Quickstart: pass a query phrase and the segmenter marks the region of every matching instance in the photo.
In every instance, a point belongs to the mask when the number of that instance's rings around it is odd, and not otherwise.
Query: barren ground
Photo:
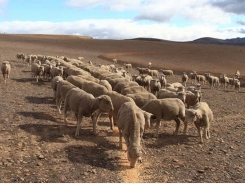
[[[244,74],[245,64],[245,48],[236,46],[202,45],[181,43],[122,40],[96,40],[82,39],[76,36],[21,35],[10,35],[0,34],[0,51],[1,61],[6,60],[10,61],[12,68],[11,74],[7,84],[3,84],[3,78],[0,76],[0,149],[1,153],[0,160],[0,182],[127,182],[245,182],[245,144],[244,140],[245,124],[244,108],[245,104]],[[55,104],[52,100],[52,92],[49,81],[41,81],[37,84],[31,76],[30,69],[25,63],[15,61],[15,54],[21,52],[27,54],[62,55],[72,58],[83,56],[85,61],[91,60],[96,64],[112,63],[111,59],[116,58],[120,61],[119,65],[123,62],[129,62],[135,66],[146,66],[149,62],[153,62],[153,68],[172,69],[177,75],[168,79],[169,83],[180,81],[180,72],[185,71],[189,72],[195,70],[201,74],[208,71],[218,75],[222,73],[232,76],[237,69],[242,72],[242,89],[237,93],[231,89],[225,90],[223,88],[210,90],[207,85],[203,87],[203,100],[209,104],[214,114],[214,120],[211,126],[211,139],[202,144],[198,144],[197,131],[193,125],[189,125],[188,136],[180,135],[176,137],[172,135],[175,125],[173,121],[162,123],[158,138],[153,138],[154,128],[145,131],[143,146],[147,153],[143,158],[143,162],[133,169],[129,168],[129,164],[126,158],[126,153],[118,148],[118,132],[116,128],[113,133],[109,127],[109,117],[100,117],[98,125],[99,132],[98,136],[92,135],[91,119],[86,118],[82,124],[79,138],[75,138],[75,119],[71,117],[69,126],[64,126],[62,115],[58,114]],[[130,73],[138,73],[135,69]]]

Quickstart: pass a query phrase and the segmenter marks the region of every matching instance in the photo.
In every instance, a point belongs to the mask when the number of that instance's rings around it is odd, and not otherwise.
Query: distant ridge
[[[210,44],[227,45],[238,45],[242,46],[245,45],[245,37],[243,38],[237,37],[239,38],[224,39],[220,39],[209,37],[204,37],[192,41],[182,42],[183,43],[191,43],[206,44]],[[175,41],[166,40],[155,38],[148,38],[141,37],[137,38],[127,39],[128,40],[134,40],[147,41],[170,42],[177,42]]]
[[[208,37],[205,37],[201,38],[191,41],[191,43],[207,44],[212,44],[227,45],[245,45],[245,37],[243,38],[241,38],[237,37],[239,38],[224,39],[220,39]]]

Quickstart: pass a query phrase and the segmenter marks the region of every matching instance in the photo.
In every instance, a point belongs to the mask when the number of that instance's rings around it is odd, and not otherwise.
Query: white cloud
[[[106,39],[126,39],[140,37],[147,37],[156,38],[175,41],[188,41],[202,37],[213,37],[222,39],[238,37],[244,37],[244,33],[242,30],[243,26],[237,27],[232,29],[232,31],[227,29],[220,29],[215,26],[210,26],[200,24],[186,27],[182,28],[173,26],[166,24],[161,24],[157,23],[151,24],[140,24],[136,22],[126,19],[112,19],[96,20],[90,19],[88,20],[84,20],[72,22],[63,22],[59,23],[45,22],[32,22],[28,21],[24,22],[15,21],[13,22],[4,22],[0,23],[0,32],[12,33],[49,34],[74,34],[87,36],[91,36],[95,38]]]

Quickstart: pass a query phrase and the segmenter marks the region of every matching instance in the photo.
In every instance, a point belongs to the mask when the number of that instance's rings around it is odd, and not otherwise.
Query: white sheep
[[[31,65],[31,68],[32,76],[36,77],[36,82],[38,82],[38,78],[39,78],[43,75],[44,71],[44,66],[42,66],[37,63],[33,62]]]
[[[203,143],[203,133],[202,128],[204,128],[204,135],[206,139],[209,139],[210,137],[210,131],[209,133],[210,124],[213,120],[213,113],[212,111],[206,102],[199,102],[192,108],[194,109],[186,109],[185,115],[185,122],[188,123],[194,123],[198,131],[200,139],[200,142]]]
[[[240,90],[240,80],[236,78],[233,78],[234,91],[236,89],[238,93]]]
[[[123,89],[122,88],[121,94],[124,95],[136,93],[142,93],[143,92],[148,93],[148,92],[144,87],[140,86],[133,86],[131,87],[127,87]]]
[[[180,118],[184,123],[185,114],[185,105],[180,99],[174,98],[169,98],[165,99],[160,99],[152,100],[150,101],[141,108],[143,110],[153,114],[156,118],[156,130],[154,136],[154,137],[158,137],[159,128],[161,119],[167,121],[174,120],[176,123],[176,128],[174,134],[174,135],[178,135],[180,123]],[[187,124],[185,123],[183,124],[185,125],[184,130],[184,134],[186,134]]]
[[[238,69],[235,73],[235,77],[236,79],[240,79],[240,71]]]
[[[6,83],[6,78],[9,78],[10,73],[11,69],[11,65],[10,65],[9,61],[3,61],[1,67],[1,71],[4,79],[4,83]]]
[[[78,87],[65,80],[59,80],[57,81],[56,94],[56,104],[58,112],[61,114],[61,107],[62,101],[66,101],[65,100],[66,95],[70,89]]]
[[[181,80],[182,78],[182,82],[183,86],[187,87],[186,86],[186,82],[187,83],[189,78],[187,74],[184,72],[183,73]]]
[[[137,106],[141,108],[142,107],[149,101],[155,99],[157,99],[156,96],[151,93],[135,93],[133,94],[127,94],[126,97],[128,97],[132,98]]]
[[[201,98],[201,91],[199,90],[195,90],[191,91],[186,91],[186,95],[185,102],[187,106],[188,110],[190,107],[191,106],[193,106],[199,102],[200,102]]]
[[[129,70],[132,69],[132,64],[128,63],[125,63],[124,65],[125,69]]]
[[[126,88],[127,87],[139,86],[137,82],[133,81],[127,82],[128,81],[124,81],[122,82],[118,82],[114,88],[113,87],[113,91],[115,91],[119,93],[123,90],[122,89]]]
[[[159,80],[160,79],[152,79],[150,82],[150,90],[152,94],[156,95],[157,93],[161,88],[161,84]]]
[[[161,72],[166,76],[172,76],[173,74],[173,70],[166,70],[160,69]]]
[[[64,80],[63,79],[61,76],[57,76],[53,78],[51,82],[51,87],[53,91],[53,100],[56,100],[56,93],[58,81]]]
[[[20,60],[24,61],[26,57],[26,55],[22,53],[17,53],[16,55],[17,61],[21,61]]]
[[[112,88],[110,84],[107,80],[101,80],[97,83],[107,88],[108,91],[112,91]]]
[[[219,87],[219,78],[215,76],[213,76],[209,73],[206,74],[206,79],[207,79],[210,85],[210,89],[212,89],[215,85],[218,89]]]
[[[156,97],[157,97],[157,99],[173,98],[177,98],[184,102],[185,102],[186,97],[186,93],[182,91],[176,92],[170,91],[166,89],[162,89],[160,90],[159,90]]]
[[[142,68],[138,67],[136,68],[139,72],[139,74],[148,74],[148,68]]]
[[[142,162],[141,157],[143,150],[141,145],[141,141],[143,136],[143,134],[145,127],[146,125],[146,127],[150,125],[150,119],[152,118],[152,114],[142,110],[133,103],[131,102],[125,102],[120,108],[118,112],[117,119],[118,128],[119,132],[119,146],[122,150],[122,137],[123,135],[126,144],[127,150],[127,157],[130,163],[130,165],[133,169],[136,165],[138,160]]]
[[[165,88],[167,84],[167,82],[166,78],[164,74],[163,74],[159,76],[159,80],[161,84],[161,88]]]
[[[96,111],[110,112],[114,109],[113,108],[112,102],[110,97],[106,95],[102,95],[96,98],[93,95],[86,92],[85,91],[78,88],[72,88],[67,94],[65,99],[64,110],[64,121],[67,126],[67,117],[69,116],[66,111],[70,110],[74,112],[76,116],[77,120],[77,126],[75,134],[75,136],[79,136],[80,126],[84,115],[86,117],[91,117],[95,112]],[[93,119],[93,128],[95,132],[95,129],[96,124]],[[96,120],[97,122],[97,117]]]

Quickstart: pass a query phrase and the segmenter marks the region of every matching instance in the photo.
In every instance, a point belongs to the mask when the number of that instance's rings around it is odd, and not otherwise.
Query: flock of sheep
[[[167,78],[174,74],[172,70],[154,70],[150,69],[152,63],[149,63],[148,68],[135,68],[139,71],[139,75],[130,75],[129,71],[133,66],[130,64],[125,64],[121,67],[117,68],[115,64],[94,66],[91,61],[87,62],[83,62],[83,56],[77,59],[73,59],[61,56],[27,55],[20,53],[16,55],[17,61],[25,61],[31,69],[32,75],[38,83],[40,77],[44,80],[51,80],[51,87],[53,91],[53,98],[56,104],[58,113],[64,114],[64,123],[67,125],[69,115],[74,112],[77,122],[77,127],[74,135],[78,137],[83,117],[91,117],[93,124],[93,133],[97,135],[97,122],[101,114],[108,114],[112,131],[117,124],[119,132],[119,145],[122,149],[122,137],[124,137],[127,148],[127,156],[131,167],[135,167],[137,162],[141,160],[141,156],[144,151],[141,145],[142,138],[145,128],[149,128],[153,122],[156,122],[156,129],[153,137],[158,137],[159,129],[161,125],[161,120],[169,121],[174,120],[177,124],[173,135],[178,135],[180,123],[184,122],[184,134],[186,134],[188,124],[194,123],[198,131],[201,143],[203,143],[203,134],[206,139],[210,138],[209,126],[213,119],[213,113],[208,104],[201,101],[202,95],[201,87],[208,82],[211,88],[222,85],[226,88],[229,84],[238,90],[240,89],[240,73],[238,70],[234,77],[230,79],[224,75],[220,77],[215,77],[210,74],[200,75],[195,72],[189,74],[183,73],[182,81],[171,83],[167,83]],[[5,81],[9,77],[10,69],[10,63],[6,61],[2,63],[1,70]],[[188,80],[193,80],[191,86],[186,86]],[[64,101],[63,111],[61,111],[62,105]],[[117,59],[113,59],[114,64]]]

